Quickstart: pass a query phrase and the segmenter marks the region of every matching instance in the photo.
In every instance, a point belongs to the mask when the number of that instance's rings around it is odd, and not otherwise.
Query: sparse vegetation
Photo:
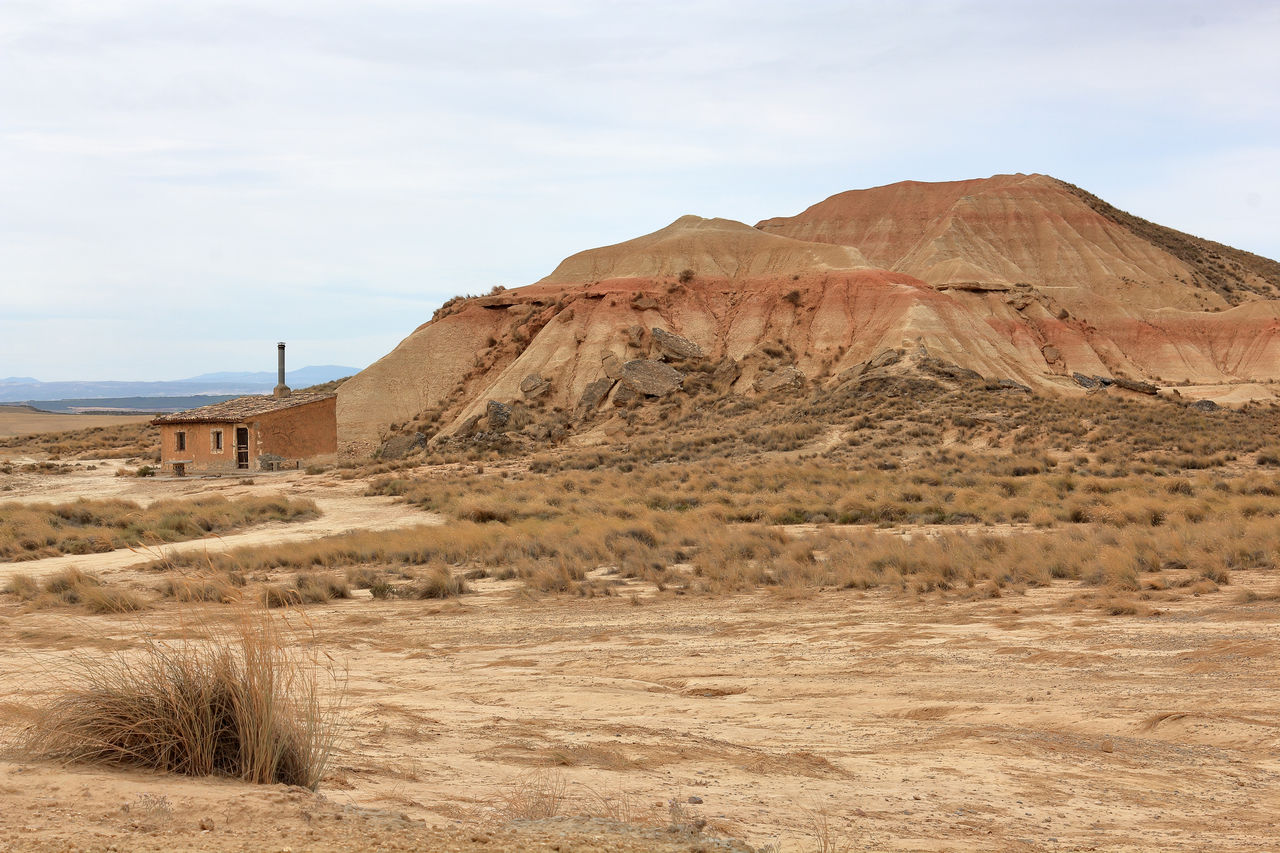
[[[269,617],[246,614],[233,631],[214,630],[211,640],[146,640],[138,652],[125,651],[104,657],[82,658],[69,678],[71,685],[44,706],[26,732],[26,746],[32,754],[61,760],[140,767],[192,776],[223,775],[255,783],[280,783],[316,789],[321,779],[338,731],[337,694],[325,694],[324,669],[297,651],[280,622]]]
[[[135,546],[181,541],[234,530],[269,521],[297,521],[317,517],[318,511],[312,500],[281,497],[245,497],[232,500],[216,495],[189,499],[172,499],[157,501],[145,507],[133,502],[119,499],[83,500],[60,504],[0,503],[0,560],[23,561],[70,554],[89,554]]]

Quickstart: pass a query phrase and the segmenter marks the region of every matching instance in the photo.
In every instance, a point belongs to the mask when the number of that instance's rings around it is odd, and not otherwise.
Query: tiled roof
[[[257,416],[320,401],[336,396],[332,393],[294,393],[287,397],[279,398],[271,396],[247,396],[201,407],[160,416],[153,419],[152,424],[243,422]]]

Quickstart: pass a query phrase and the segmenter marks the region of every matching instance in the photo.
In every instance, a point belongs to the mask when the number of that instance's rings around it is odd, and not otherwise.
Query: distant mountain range
[[[0,379],[0,402],[21,402],[59,400],[74,398],[79,400],[131,397],[214,395],[237,395],[269,393],[276,384],[276,372],[217,372],[173,381],[71,381],[43,382],[31,377],[11,377]],[[359,368],[333,365],[303,367],[286,373],[286,380],[291,388],[301,388],[349,376],[359,372]]]

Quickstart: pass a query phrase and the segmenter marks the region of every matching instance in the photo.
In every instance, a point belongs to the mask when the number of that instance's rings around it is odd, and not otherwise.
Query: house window
[[[177,431],[175,435],[175,450],[181,452],[186,450],[186,431]]]
[[[211,448],[213,452],[223,452],[223,431],[219,429],[211,431]]]

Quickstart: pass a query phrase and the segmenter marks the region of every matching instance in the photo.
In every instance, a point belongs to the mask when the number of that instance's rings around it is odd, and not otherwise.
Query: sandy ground
[[[1239,589],[1274,592],[1280,582],[1273,573],[1237,572],[1221,592],[1161,604],[1156,617],[1107,616],[1072,609],[1073,583],[980,601],[952,602],[888,592],[820,591],[794,598],[775,592],[695,599],[632,582],[612,598],[531,598],[516,582],[478,581],[478,593],[448,602],[349,600],[305,609],[298,641],[327,653],[346,674],[345,734],[320,792],[46,764],[9,751],[0,756],[0,850],[717,850],[742,846],[776,850],[1275,850],[1280,811],[1280,603],[1236,603]],[[65,610],[28,611],[8,600],[0,603],[0,720],[13,720],[59,685],[69,660],[134,647],[142,636],[176,637],[196,623],[235,619],[235,607],[166,604],[137,616],[88,616]],[[360,495],[364,483],[292,473],[253,477],[254,482],[115,478],[105,468],[42,478],[42,497],[59,500],[100,486],[143,501],[189,490],[280,490],[330,502],[313,535],[346,527],[420,522],[425,515]],[[113,582],[151,587],[158,579],[127,568],[110,553],[89,566]],[[558,819],[531,822],[512,818],[559,792]],[[239,535],[273,542],[304,527],[276,525]]]
[[[366,833],[384,833],[385,848],[534,849],[519,833],[541,832],[564,849],[658,849],[658,841],[693,850],[670,834],[638,838],[614,831],[601,818],[657,829],[670,825],[674,801],[680,824],[782,850],[823,850],[815,822],[852,850],[1273,850],[1280,811],[1280,716],[1275,672],[1280,646],[1280,608],[1274,603],[1236,604],[1228,591],[1170,604],[1159,617],[1109,617],[1064,609],[1071,584],[993,600],[951,604],[887,593],[823,592],[792,601],[774,593],[697,600],[635,587],[615,598],[531,600],[511,583],[485,582],[485,589],[454,603],[379,602],[363,597],[305,611],[314,640],[347,668],[348,729],[319,796],[273,787],[50,766],[13,759],[0,764],[0,837],[21,848],[242,849],[363,849]],[[191,610],[169,607],[138,617],[74,617],[5,605],[0,615],[5,654],[0,689],[18,705],[35,701],[57,681],[60,660],[129,645],[141,632],[170,633],[191,620]],[[524,786],[542,794],[564,786],[563,814],[595,816],[589,826],[510,823],[511,802]],[[1238,572],[1235,588],[1273,589],[1272,577]],[[231,617],[229,608],[209,607],[212,618]]]
[[[0,405],[0,437],[8,436],[84,429],[103,426],[113,426],[151,421],[154,415],[77,415],[33,412],[17,408]]]

